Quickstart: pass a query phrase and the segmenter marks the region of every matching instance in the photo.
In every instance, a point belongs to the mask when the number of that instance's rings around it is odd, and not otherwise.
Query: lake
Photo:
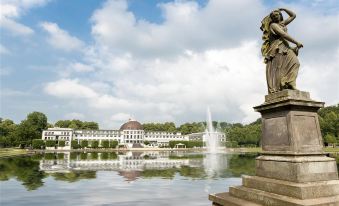
[[[229,186],[241,184],[241,174],[254,175],[255,171],[255,158],[257,154],[212,154],[177,151],[168,152],[152,151],[153,152],[97,153],[54,153],[38,154],[30,156],[23,156],[0,159],[1,205],[25,206],[30,205],[38,206],[43,205],[106,205],[129,206],[168,206],[172,205],[199,206],[211,205],[207,194],[228,191]]]

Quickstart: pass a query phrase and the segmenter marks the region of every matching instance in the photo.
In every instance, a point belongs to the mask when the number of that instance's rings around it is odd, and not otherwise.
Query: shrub
[[[109,148],[109,141],[107,140],[102,140],[101,143],[101,147],[105,148]]]
[[[225,144],[226,147],[229,148],[234,148],[238,147],[238,142],[234,141],[227,141]]]
[[[110,142],[110,148],[116,148],[118,144],[118,141],[114,140],[113,140],[111,141]]]
[[[81,148],[84,148],[88,147],[88,141],[87,140],[83,140],[80,142]]]
[[[54,147],[56,145],[56,141],[54,140],[46,140],[46,147]]]
[[[95,140],[91,142],[91,147],[94,148],[98,148],[99,144],[100,143],[96,140]]]
[[[80,159],[82,160],[86,160],[88,155],[87,153],[80,153]]]
[[[77,140],[72,140],[71,142],[71,146],[73,149],[77,149],[80,148],[80,145],[79,145]]]
[[[60,147],[64,147],[65,145],[65,141],[63,140],[59,140],[58,145]]]
[[[32,144],[33,149],[42,149],[45,145],[44,141],[41,139],[33,139]]]
[[[58,153],[57,156],[58,159],[64,159],[64,153]]]
[[[56,159],[56,155],[53,153],[45,153],[44,158],[44,159],[48,160],[52,160]]]
[[[98,158],[98,153],[94,152],[95,153],[90,153],[90,158],[94,160],[97,160]]]
[[[199,147],[203,147],[203,141],[185,141],[187,142],[183,144],[185,144],[187,148]]]
[[[117,159],[118,157],[117,153],[113,152],[112,152],[110,153],[109,154],[109,159]]]
[[[105,152],[103,153],[101,153],[101,159],[103,160],[107,160],[109,156],[109,153]]]
[[[75,152],[71,152],[70,155],[70,159],[72,160],[76,160],[79,154]]]
[[[144,143],[145,145],[149,145],[151,143],[149,141],[145,140]]]

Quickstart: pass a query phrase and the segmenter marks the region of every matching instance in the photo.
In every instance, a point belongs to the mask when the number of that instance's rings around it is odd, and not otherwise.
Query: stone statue
[[[297,57],[299,48],[304,47],[301,43],[295,40],[290,36],[288,35],[286,26],[295,19],[296,15],[295,13],[287,9],[283,8],[278,9],[273,11],[261,21],[262,25],[260,28],[263,32],[263,38],[264,42],[261,49],[264,60],[266,64],[266,74],[268,89],[269,94],[288,89],[296,90],[296,80],[300,64]],[[285,11],[289,16],[285,21],[284,19],[281,11]],[[288,42],[295,43],[297,47],[291,48]]]

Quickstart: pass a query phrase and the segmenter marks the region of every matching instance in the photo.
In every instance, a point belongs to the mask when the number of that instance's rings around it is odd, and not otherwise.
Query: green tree
[[[69,128],[76,129],[80,129],[76,123],[75,122],[71,122],[71,125],[70,123]]]
[[[94,139],[91,143],[91,147],[94,148],[98,148],[99,144],[99,141],[95,140]]]
[[[46,140],[46,147],[55,147],[56,145],[56,141],[54,140]]]
[[[16,128],[14,132],[11,133],[12,138],[17,140],[15,141],[17,146],[19,143],[22,147],[23,145],[27,146],[31,144],[33,139],[40,139],[42,135],[42,131],[47,128],[47,119],[46,115],[40,112],[33,112],[29,114],[28,114],[26,119],[21,122]]]
[[[44,141],[41,139],[34,139],[32,142],[32,147],[35,149],[42,149],[45,145]]]
[[[144,143],[145,145],[149,145],[151,143],[149,141],[145,140]]]
[[[72,149],[76,149],[80,148],[80,145],[79,145],[77,140],[72,140],[71,143],[71,147]]]
[[[100,129],[99,128],[99,127],[98,123],[94,122],[83,122],[82,125],[81,129],[96,130]]]
[[[65,141],[63,140],[59,140],[58,143],[59,148],[60,147],[64,147],[65,145]]]
[[[110,148],[116,148],[118,144],[118,141],[114,140],[113,140],[111,141],[110,142]]]
[[[86,140],[81,140],[80,144],[81,148],[85,148],[88,147],[88,141]]]
[[[326,136],[325,134],[324,141],[327,145],[332,144],[330,145],[335,145],[337,141],[334,135],[330,134],[327,134]]]
[[[65,128],[69,128],[69,126],[71,123],[71,121],[69,120],[60,120],[56,122],[55,125],[56,127]]]
[[[105,148],[109,148],[109,140],[102,140],[101,143],[101,147]]]
[[[7,147],[16,146],[18,141],[17,137],[13,134],[17,128],[17,126],[12,120],[6,119],[5,120],[1,118],[0,119],[0,147]]]

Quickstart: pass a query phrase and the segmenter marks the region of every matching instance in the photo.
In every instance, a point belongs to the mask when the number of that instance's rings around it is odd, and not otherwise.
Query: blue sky
[[[211,108],[215,120],[248,123],[259,117],[253,110],[253,106],[262,103],[266,88],[264,68],[260,54],[261,34],[259,29],[261,19],[273,9],[279,7],[287,7],[297,13],[297,18],[289,27],[289,33],[304,44],[300,57],[301,65],[297,85],[300,90],[309,91],[314,99],[325,101],[328,105],[339,103],[338,67],[339,47],[338,2],[334,0],[307,0],[293,1],[243,0],[239,1],[217,0],[184,1],[126,0],[5,0],[1,2],[0,33],[1,117],[21,121],[31,111],[41,111],[47,115],[51,123],[61,119],[79,119],[99,122],[102,128],[115,128],[132,116],[142,122],[158,122],[173,121],[178,124],[189,121],[204,121],[207,105]]]

